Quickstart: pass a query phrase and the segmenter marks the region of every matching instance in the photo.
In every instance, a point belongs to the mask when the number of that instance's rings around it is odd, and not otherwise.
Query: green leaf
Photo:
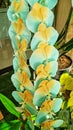
[[[15,108],[16,107],[14,103],[9,99],[7,97],[0,93],[0,99],[3,104],[8,111],[12,114],[19,118],[20,117],[20,113],[17,112]]]
[[[0,123],[0,130],[7,130],[8,127],[10,127],[10,124],[5,121],[1,122]]]
[[[25,130],[31,130],[27,122],[25,124]]]
[[[73,37],[71,40],[63,44],[59,49],[63,49],[63,48],[73,44]]]
[[[65,54],[73,48],[73,37],[71,40],[66,43],[65,43],[59,48],[57,49],[60,50],[62,51],[60,55],[64,55]]]
[[[4,121],[0,123],[0,130],[19,130],[21,128],[22,124],[23,123],[19,120],[15,120],[8,122]]]

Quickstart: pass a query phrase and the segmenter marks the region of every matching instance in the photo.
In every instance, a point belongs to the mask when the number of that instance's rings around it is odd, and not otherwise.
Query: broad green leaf
[[[58,49],[62,51],[60,55],[60,56],[65,54],[73,48],[73,37],[71,40],[66,43],[65,43],[59,48]]]
[[[8,130],[6,129],[11,126],[10,125],[8,122],[4,121],[3,121],[1,122],[0,123],[0,130]]]
[[[7,97],[0,93],[0,99],[3,104],[5,107],[9,112],[17,117],[20,117],[20,113],[17,112],[15,108],[16,107],[14,103],[9,99]]]
[[[59,49],[59,50],[64,48],[72,44],[73,44],[73,37],[71,40],[66,43],[63,44]]]
[[[19,130],[21,128],[22,124],[23,123],[19,120],[15,120],[13,121],[7,122],[5,121],[1,123],[0,124],[0,130]]]

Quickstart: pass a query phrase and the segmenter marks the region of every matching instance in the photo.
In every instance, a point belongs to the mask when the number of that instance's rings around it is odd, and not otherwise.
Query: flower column
[[[52,78],[56,75],[56,72],[58,68],[58,64],[57,61],[59,54],[56,48],[53,46],[56,41],[58,37],[58,34],[56,30],[52,27],[54,16],[51,10],[56,4],[58,0],[48,0],[42,1],[44,0],[34,0],[34,2],[31,0],[25,2],[25,0],[11,0],[11,5],[9,8],[8,13],[8,17],[9,19],[12,23],[9,30],[9,34],[11,39],[15,55],[13,62],[14,73],[11,78],[13,83],[16,88],[17,91],[14,91],[12,94],[16,101],[17,101],[22,105],[16,109],[21,112],[22,119],[28,121],[29,127],[34,130],[35,125],[36,126],[38,127],[42,130],[52,130],[58,127],[64,122],[56,117],[56,111],[57,113],[60,109],[62,102],[61,98],[57,98],[57,95],[59,91],[60,87],[60,83]],[[33,69],[36,73],[36,79],[34,84],[34,86],[30,80],[30,75],[31,77],[30,71],[26,63],[26,57],[25,52],[31,37],[30,31],[35,34],[34,35],[31,41],[31,48],[33,52],[30,58],[30,64]],[[29,13],[29,8],[27,3],[29,3],[31,7],[31,9]]]
[[[31,44],[31,48],[33,51],[33,52],[30,58],[30,64],[34,71],[35,69],[36,73],[36,79],[34,84],[35,90],[33,99],[33,103],[36,107],[38,111],[37,116],[35,120],[35,124],[37,125],[41,125],[41,129],[44,130],[48,129],[53,129],[60,126],[62,122],[62,120],[56,120],[55,113],[59,111],[60,108],[62,103],[62,99],[58,98],[56,98],[60,88],[60,84],[59,81],[57,81],[51,78],[55,76],[58,68],[58,64],[57,61],[59,54],[57,49],[53,46],[55,43],[58,37],[58,33],[57,32],[52,26],[54,16],[51,10],[47,7],[44,7],[48,5],[44,4],[47,2],[40,1],[39,3],[34,2],[34,5],[30,0],[29,4],[32,5],[33,5],[31,10],[28,15],[26,20],[26,24],[28,28],[31,32],[35,33],[32,39]],[[48,3],[49,6],[50,2],[50,0]],[[55,2],[54,3],[55,5]]]
[[[27,58],[25,52],[27,48],[30,45],[28,45],[30,41],[31,35],[30,31],[27,29],[25,21],[26,21],[27,13],[28,15],[29,9],[28,4],[23,0],[14,1],[12,0],[11,2],[11,6],[9,8],[7,13],[8,17],[11,22],[11,25],[9,29],[9,35],[11,39],[12,46],[14,50],[14,56],[13,63],[14,73],[11,78],[12,81],[17,91],[14,91],[12,94],[16,101],[19,101],[17,102],[21,103],[22,99],[20,98],[18,94],[22,95],[21,96],[25,95],[29,95],[31,98],[34,90],[32,82],[30,80],[31,75],[30,71],[26,62],[27,62]],[[24,118],[26,118],[26,115],[24,115]],[[21,115],[23,116],[22,113]],[[21,109],[20,107],[19,109]],[[23,105],[22,106],[23,108]],[[26,113],[27,115],[27,112]]]

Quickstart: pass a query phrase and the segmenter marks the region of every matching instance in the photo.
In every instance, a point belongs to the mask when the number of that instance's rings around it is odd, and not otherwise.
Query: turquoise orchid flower
[[[17,0],[13,1],[12,1],[11,5],[8,10],[7,13],[7,15],[9,19],[11,22],[19,20],[17,19],[19,18],[23,19],[24,23],[26,20],[26,18],[29,11],[29,7],[25,0],[21,0],[15,1]]]
[[[47,62],[55,60],[57,61],[57,59],[59,55],[58,51],[57,50],[57,49],[52,46],[51,46],[46,43],[40,43],[38,47],[32,54],[30,58],[30,64],[33,69],[36,70],[36,69],[40,64],[44,63],[45,64]]]
[[[59,127],[63,124],[63,120],[49,120],[41,124],[41,130],[54,130],[54,128],[58,128]]]
[[[58,93],[60,89],[60,83],[58,81],[51,79],[53,80],[45,80],[41,81],[38,85],[38,87],[34,94],[33,102],[36,106],[40,106],[45,100],[51,97],[56,97],[56,96]]]
[[[37,125],[38,124],[41,124],[47,120],[51,121],[50,120],[54,117],[52,116],[59,111],[62,104],[62,99],[58,98],[54,99],[56,100],[48,100],[44,101],[44,104],[43,102],[38,113],[35,121]]]
[[[38,26],[42,23],[46,24],[47,27],[52,26],[53,22],[54,16],[52,12],[49,8],[45,7],[38,3],[35,3],[33,6],[32,10],[29,12],[26,20],[26,24],[29,30],[34,33],[38,30]]]
[[[45,24],[44,25],[43,23],[39,25],[38,30],[33,37],[31,41],[31,49],[34,50],[37,48],[40,42],[45,42],[50,45],[54,45],[57,40],[58,36],[58,32],[52,27],[48,27],[48,29]],[[35,41],[35,45],[34,43]]]
[[[39,78],[43,77],[41,78],[54,77],[55,76],[58,68],[58,64],[57,61],[50,61],[50,62],[43,64],[39,65],[36,70],[36,74]]]
[[[19,71],[17,70],[24,71],[29,75],[30,78],[31,76],[31,75],[28,65],[26,63],[25,57],[21,55],[20,56],[14,57],[13,62],[13,67],[15,72]]]
[[[28,75],[25,71],[21,72],[17,71],[19,72],[16,72],[16,73],[12,75],[11,79],[13,83],[17,90],[23,91],[24,89],[28,90],[33,93],[34,91],[33,85],[31,81],[30,82],[30,77]]]
[[[27,48],[29,41],[30,43],[31,33],[30,32],[25,25],[24,25],[22,20],[20,19],[16,20],[18,21],[12,23],[9,29],[9,35],[11,39],[12,46],[15,52],[19,49],[19,46],[21,48],[20,46],[25,46],[23,47],[22,48],[26,47],[24,48],[26,49]],[[22,44],[23,44],[24,45],[22,45]]]

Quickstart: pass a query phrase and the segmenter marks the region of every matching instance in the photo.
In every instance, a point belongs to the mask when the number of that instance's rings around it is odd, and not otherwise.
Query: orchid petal
[[[49,130],[49,128],[57,128],[63,124],[63,120],[47,120],[49,121],[45,121],[45,122],[41,124],[41,130],[46,130],[48,128],[48,130]],[[53,130],[55,129],[51,129]]]
[[[28,5],[32,6],[36,3],[40,1],[41,0],[25,0],[30,4]]]
[[[36,2],[37,4],[37,2],[44,6],[48,7],[49,9],[53,9],[56,5],[58,1],[59,0],[25,0],[31,5],[29,6],[33,6]]]
[[[51,79],[53,80],[47,81],[49,80],[45,80],[40,83],[38,88],[35,92],[33,100],[33,103],[38,106],[40,106],[45,100],[48,96],[51,97],[53,96],[54,97],[57,95],[60,89],[60,83],[58,81]]]
[[[49,9],[53,9],[56,5],[58,1],[59,0],[40,0],[40,3],[44,6],[48,7]]]
[[[22,101],[21,97],[19,95],[18,91],[13,91],[12,94],[13,98],[19,103],[23,102]]]
[[[20,41],[24,39],[26,39],[29,44],[29,42],[31,37],[31,33],[30,32],[27,28],[26,25],[23,24],[23,21],[18,19],[17,22],[13,22],[10,27],[9,30],[9,35],[13,43],[15,41],[16,43],[16,40],[20,40]]]
[[[26,19],[26,18],[29,11],[29,9],[28,4],[24,1],[26,0],[22,0],[18,1],[12,1],[12,3],[8,10],[7,14],[9,19],[11,22],[16,21],[17,21],[17,20],[19,17],[24,20],[25,23]]]
[[[40,42],[45,42],[50,45],[54,45],[58,37],[58,33],[53,27],[49,27],[47,28],[45,24],[40,24],[38,30],[33,37],[32,41],[31,42],[31,49],[34,50],[35,50]],[[34,45],[34,43],[35,43],[35,44]]]
[[[51,115],[46,113],[47,112],[38,112],[38,114],[36,118],[35,123],[38,125],[46,121],[47,119],[47,115],[48,115],[50,119],[51,117]]]
[[[53,77],[55,76],[58,69],[58,62],[56,61],[52,61],[48,62],[49,63],[39,65],[36,70],[36,74],[40,77],[45,78],[50,76]]]
[[[38,66],[43,63],[44,63],[55,60],[57,61],[59,54],[59,53],[55,47],[49,45],[44,43],[40,43],[38,47],[32,54],[30,58],[30,66],[35,70],[37,67]]]
[[[32,104],[33,100],[33,96],[31,92],[27,90],[26,89],[23,93],[21,92],[18,93],[24,104],[28,103],[29,105],[29,103]]]
[[[46,7],[42,6],[41,4],[35,3],[32,9],[29,13],[26,20],[26,24],[28,28],[31,32],[35,33],[38,29],[39,24],[44,23],[45,23],[47,27],[52,25],[53,23],[54,16],[51,10]],[[29,23],[29,21],[30,21],[30,22]]]
[[[17,91],[21,91],[20,86],[21,85],[19,81],[17,79],[16,75],[14,73],[11,77],[11,80],[13,84]]]
[[[31,82],[27,73],[23,71],[21,74],[21,72],[17,72],[11,76],[13,77],[11,78],[13,83],[16,88],[17,88],[20,87],[19,88],[22,92],[24,89],[29,90],[32,94],[34,91],[34,90],[32,82]],[[17,84],[18,83],[19,86],[18,87]]]
[[[59,111],[61,107],[62,103],[62,99],[60,98],[56,98],[54,101],[52,108],[52,111],[55,113]]]
[[[63,124],[63,120],[58,119],[60,120],[55,120],[53,126],[54,128],[58,128],[59,127]]]
[[[29,75],[30,78],[31,76],[30,71],[28,65],[27,65],[25,60],[24,57],[20,56],[21,57],[15,57],[13,60],[13,67],[15,72],[19,71],[18,70],[18,69],[23,70]]]
[[[48,114],[49,113],[55,112],[53,113],[55,113],[59,111],[61,107],[62,103],[62,99],[60,98],[56,98],[52,100],[46,100],[46,101],[42,103],[40,111],[45,112]]]

